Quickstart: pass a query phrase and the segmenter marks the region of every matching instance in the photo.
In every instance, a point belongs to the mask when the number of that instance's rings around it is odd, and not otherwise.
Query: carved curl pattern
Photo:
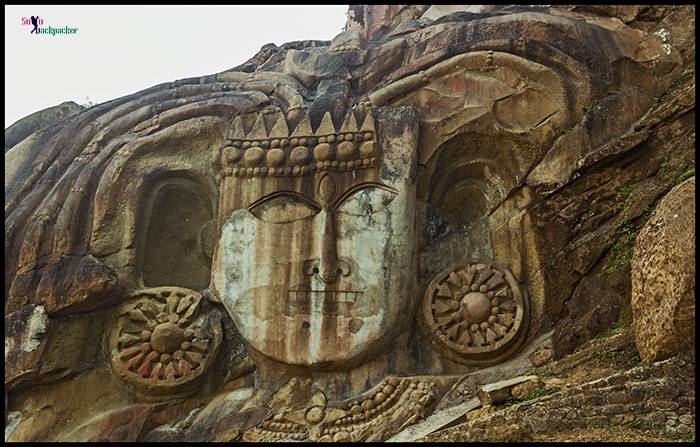
[[[486,261],[474,261],[466,264],[450,268],[437,275],[429,285],[421,305],[419,321],[428,338],[439,352],[452,360],[465,364],[496,363],[503,360],[517,350],[527,329],[529,317],[529,305],[516,280],[508,269],[494,262]]]
[[[154,395],[178,393],[191,384],[206,370],[216,353],[222,334],[219,319],[202,313],[200,304],[202,299],[201,295],[191,290],[177,287],[158,287],[138,291],[118,309],[110,337],[111,361],[113,369],[120,377],[136,387],[138,391]]]

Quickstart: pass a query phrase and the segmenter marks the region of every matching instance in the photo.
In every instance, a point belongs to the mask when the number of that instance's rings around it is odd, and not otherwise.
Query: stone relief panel
[[[365,441],[382,441],[395,432],[424,418],[432,409],[436,400],[436,386],[428,379],[392,377],[386,378],[363,396],[349,402],[334,404],[329,403],[323,391],[318,391],[304,404],[288,410],[275,413],[243,434],[243,441],[271,442],[280,441],[360,442]],[[285,393],[304,386],[293,379],[278,392],[279,397],[273,396],[272,402],[283,397]]]
[[[169,395],[185,392],[192,389],[192,384],[205,372],[216,355],[222,334],[220,320],[214,316],[201,312],[202,296],[192,290],[176,287],[160,287],[146,289],[136,292],[117,310],[115,320],[110,332],[109,342],[112,367],[115,373],[141,393],[152,395]]]
[[[239,145],[243,167],[227,166],[239,140],[223,150],[221,200],[222,235],[216,251],[212,279],[214,294],[219,297],[252,348],[273,359],[288,364],[319,367],[351,362],[379,345],[385,345],[390,334],[397,330],[416,300],[410,295],[415,269],[414,235],[415,231],[415,151],[407,150],[415,141],[409,122],[411,111],[387,112],[384,138],[379,134],[372,109],[358,107],[358,118],[352,110],[337,131],[328,113],[313,133],[305,117],[289,135],[284,121],[276,123],[264,141],[251,139],[251,134],[263,135],[264,121],[260,114]],[[239,133],[239,121],[234,121],[233,134]]]
[[[529,306],[527,298],[510,271],[506,268],[496,263],[488,261],[476,261],[445,270],[431,282],[424,296],[418,318],[426,335],[437,350],[449,358],[460,363],[471,364],[496,363],[502,361],[518,349],[523,340],[529,321]]]
[[[559,8],[448,16],[431,8],[412,12],[376,34],[363,27],[376,21],[354,5],[354,25],[331,42],[300,42],[266,47],[251,62],[218,74],[170,82],[84,110],[63,125],[41,128],[10,151],[6,197],[6,322],[13,323],[10,344],[9,406],[54,430],[51,435],[34,434],[32,439],[59,439],[78,424],[101,432],[103,412],[121,425],[125,413],[142,425],[123,430],[116,439],[139,440],[156,421],[170,435],[212,440],[226,430],[250,440],[378,441],[431,413],[436,397],[433,385],[496,363],[489,374],[506,372],[560,309],[583,268],[565,263],[566,224],[590,203],[580,198],[603,196],[596,189],[568,188],[606,163],[643,142],[655,124],[693,106],[691,87],[681,105],[659,101],[662,113],[637,122],[686,69],[677,51],[666,52],[665,33],[639,31],[613,17],[582,17]],[[610,231],[587,219],[588,229],[600,226],[599,241],[581,243],[591,261],[609,248]],[[173,413],[145,422],[144,402],[153,399]],[[286,399],[284,382],[309,383],[302,397]],[[25,322],[41,323],[29,338],[34,350],[23,349]],[[660,152],[642,152],[650,170],[658,169]],[[84,396],[96,382],[106,393],[87,403]],[[105,339],[107,356],[100,346],[83,350],[83,340]],[[607,222],[613,210],[603,201],[601,218]],[[206,407],[187,414],[193,401]],[[113,325],[102,325],[115,312]],[[219,321],[224,308],[231,318]]]

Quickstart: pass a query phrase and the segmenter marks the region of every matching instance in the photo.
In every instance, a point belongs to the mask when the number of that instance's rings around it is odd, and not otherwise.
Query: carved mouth
[[[288,296],[285,308],[285,314],[289,316],[294,316],[300,314],[321,313],[328,316],[349,315],[352,310],[358,305],[362,304],[364,292],[356,290],[324,290],[302,289],[289,289]]]

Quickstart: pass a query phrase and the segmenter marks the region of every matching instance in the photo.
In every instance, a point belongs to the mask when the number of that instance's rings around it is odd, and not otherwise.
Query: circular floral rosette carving
[[[138,291],[118,309],[110,340],[112,366],[121,377],[136,386],[138,390],[150,394],[169,394],[180,391],[203,373],[214,357],[221,339],[220,320],[214,316],[200,314],[201,295],[191,290],[177,287],[159,287]]]
[[[421,325],[438,351],[449,358],[460,363],[469,364],[495,363],[503,360],[517,350],[527,329],[529,314],[529,306],[517,282],[509,270],[495,262],[475,261],[465,265],[448,269],[440,273],[430,284],[423,299],[420,314]]]

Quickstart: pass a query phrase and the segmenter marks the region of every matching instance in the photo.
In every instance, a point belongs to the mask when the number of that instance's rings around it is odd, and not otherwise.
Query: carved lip
[[[327,316],[348,315],[353,310],[358,310],[356,306],[362,307],[363,302],[364,292],[355,288],[335,290],[311,289],[302,286],[291,288],[288,291],[285,309],[285,314],[289,316],[293,316],[301,314],[307,314],[319,312]]]

